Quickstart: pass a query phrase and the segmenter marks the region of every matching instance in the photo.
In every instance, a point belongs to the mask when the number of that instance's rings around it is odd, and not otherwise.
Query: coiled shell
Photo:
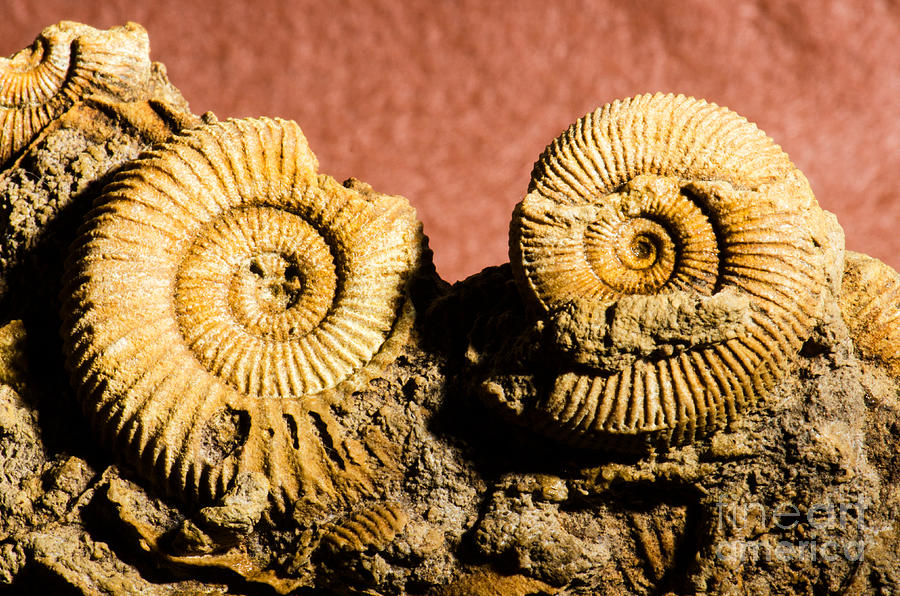
[[[529,193],[515,209],[510,231],[510,259],[520,291],[552,329],[556,348],[563,353],[562,368],[528,422],[575,444],[626,443],[629,437],[653,438],[663,443],[681,443],[731,420],[772,388],[809,333],[818,312],[824,276],[821,239],[812,237],[810,222],[820,212],[806,180],[781,149],[752,124],[729,110],[690,97],[656,94],[614,102],[580,119],[548,146],[534,168]],[[499,399],[494,385],[490,399]]]
[[[247,119],[216,123],[187,131],[135,161],[107,186],[71,251],[64,287],[63,328],[69,369],[94,426],[148,478],[189,499],[211,500],[220,497],[237,473],[261,473],[269,480],[276,503],[283,506],[302,496],[350,499],[367,487],[363,454],[342,437],[329,408],[379,371],[396,356],[412,321],[404,287],[420,262],[423,238],[414,211],[404,198],[379,194],[357,181],[345,187],[316,172],[317,163],[296,123],[285,120]]]
[[[104,31],[74,22],[64,21],[44,29],[32,45],[8,58],[0,58],[0,166],[29,143],[43,127],[79,100],[91,95],[112,99],[127,100],[135,99],[135,93],[144,86],[150,75],[149,44],[146,30],[134,23]]]
[[[900,377],[900,274],[892,268],[879,260],[863,254],[847,251],[845,255],[845,265],[840,302],[841,311],[855,345],[865,357],[879,360],[887,365],[894,376]]]

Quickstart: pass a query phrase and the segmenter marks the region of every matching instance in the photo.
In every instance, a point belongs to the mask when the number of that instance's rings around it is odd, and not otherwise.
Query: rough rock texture
[[[338,434],[355,444],[372,471],[370,488],[362,498],[343,501],[300,500],[285,513],[273,507],[260,474],[239,474],[217,501],[188,505],[160,494],[118,454],[101,449],[79,412],[62,368],[60,341],[55,338],[59,254],[106,175],[155,140],[196,120],[171,102],[130,106],[80,103],[0,176],[0,198],[10,214],[1,224],[8,266],[0,270],[7,289],[0,330],[0,593],[164,594],[209,593],[504,595],[630,593],[785,594],[900,592],[900,455],[900,382],[884,361],[858,353],[838,306],[840,258],[833,255],[816,325],[785,375],[759,405],[721,430],[685,446],[623,454],[601,448],[574,448],[506,420],[515,414],[482,397],[484,375],[502,374],[509,389],[534,396],[558,363],[541,348],[546,328],[532,318],[507,265],[492,268],[450,287],[426,267],[408,288],[416,325],[398,358],[350,398],[329,406]],[[654,313],[632,300],[611,323],[623,346],[647,354],[661,338],[699,337],[702,342],[740,328],[740,299],[702,305],[680,297]],[[840,230],[827,229],[819,237],[839,253]],[[226,436],[233,431],[225,420],[209,432]],[[699,323],[693,334],[679,328],[681,319]],[[322,433],[325,452],[334,451],[329,432]]]
[[[64,254],[94,197],[115,169],[155,143],[163,140],[176,130],[200,121],[188,111],[187,103],[167,79],[165,69],[160,63],[153,63],[147,87],[136,94],[145,98],[131,102],[117,102],[96,98],[86,98],[69,109],[43,129],[17,159],[0,171],[0,227],[4,231],[0,240],[0,312],[5,317],[21,316],[37,302],[54,301],[58,292]]]
[[[41,423],[33,392],[37,384],[21,366],[26,357],[25,335],[21,321],[13,321],[0,329],[0,366],[3,372],[0,388],[0,591],[44,590],[48,593],[72,592],[73,588],[85,594],[172,594],[194,589],[202,593],[222,593],[223,587],[212,582],[200,583],[173,577],[161,582],[150,574],[148,580],[136,567],[125,562],[122,554],[113,551],[108,541],[117,538],[105,531],[94,532],[86,509],[94,500],[100,478],[96,468],[85,459],[69,453],[77,450],[77,445],[70,444],[67,451],[55,452],[42,437],[45,431],[65,421],[59,417],[63,412],[49,412],[50,417],[58,418],[50,425]],[[77,440],[77,432],[67,440]]]
[[[521,329],[523,312],[508,267],[490,269],[442,294],[422,321],[418,337],[383,377],[375,380],[345,409],[335,412],[347,436],[357,438],[379,462],[379,498],[334,510],[298,510],[281,519],[262,509],[251,477],[240,483],[219,503],[195,510],[161,499],[114,465],[112,454],[92,452],[89,461],[66,453],[78,449],[64,434],[54,442],[64,448],[52,452],[41,442],[41,429],[56,412],[38,411],[13,388],[28,394],[30,380],[13,372],[21,367],[21,352],[6,348],[0,442],[2,458],[2,581],[18,586],[69,583],[85,593],[178,593],[189,576],[205,589],[252,593],[263,583],[282,593],[438,594],[723,593],[890,593],[900,588],[900,533],[894,521],[900,505],[900,463],[895,450],[900,423],[900,383],[875,362],[860,362],[834,307],[792,369],[762,407],[709,439],[665,452],[625,457],[599,451],[575,450],[509,425],[482,405],[467,383],[473,355],[485,349],[485,337],[502,337],[498,323]],[[229,523],[236,508],[238,525],[256,510],[253,532]],[[4,327],[4,338],[23,337],[21,324]]]

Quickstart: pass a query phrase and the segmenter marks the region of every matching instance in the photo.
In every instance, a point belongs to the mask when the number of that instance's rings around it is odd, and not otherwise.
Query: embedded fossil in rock
[[[656,94],[617,101],[581,118],[547,147],[534,169],[528,194],[515,209],[510,230],[510,260],[519,290],[548,330],[544,340],[555,361],[555,380],[538,396],[489,380],[482,385],[485,398],[521,421],[573,444],[632,449],[634,443],[680,444],[725,425],[767,393],[784,374],[817,320],[826,281],[829,221],[818,206],[806,180],[781,149],[752,124],[729,110],[690,97]]]
[[[56,117],[2,167],[0,193],[7,203],[55,214],[67,204],[88,204],[108,181],[72,252],[62,295],[68,371],[97,435],[132,465],[120,469],[103,458],[51,457],[89,439],[60,410],[45,393],[27,359],[35,346],[31,320],[6,326],[0,374],[0,398],[0,467],[10,472],[0,503],[0,581],[24,592],[31,577],[56,576],[83,591],[340,593],[478,595],[701,592],[893,589],[897,576],[896,498],[900,466],[892,446],[900,418],[894,398],[870,407],[868,397],[896,393],[896,382],[881,370],[896,355],[897,274],[851,254],[844,277],[844,326],[838,315],[836,282],[844,271],[841,231],[819,210],[803,176],[759,130],[727,110],[682,96],[643,96],[613,104],[579,121],[544,153],[512,226],[512,261],[447,288],[427,265],[424,236],[407,201],[317,174],[317,164],[296,124],[277,120],[195,118],[162,75],[135,102],[89,93]],[[721,541],[748,538],[777,541],[866,540],[866,561],[727,561],[719,557]],[[772,508],[788,497],[808,514],[821,507],[809,495],[866,504],[865,519],[827,533],[815,524],[773,528],[721,514],[730,503]],[[486,417],[467,391],[473,382],[512,419],[574,444],[622,447],[686,442],[735,418],[772,389],[768,406],[700,444],[639,456],[578,452]],[[862,367],[852,356],[846,326],[874,366]],[[53,218],[35,219],[19,238],[32,239]],[[17,255],[38,256],[29,242],[8,242]],[[414,331],[412,297],[427,314]],[[13,292],[34,300],[33,285],[17,284]],[[799,351],[795,373],[776,384]],[[39,176],[40,192],[26,192],[32,174]],[[37,318],[48,312],[44,301],[34,301]],[[55,446],[42,442],[62,426]],[[139,577],[152,566],[153,582]]]
[[[150,61],[147,33],[135,23],[101,32],[85,25],[65,22],[46,28],[33,46],[10,59],[0,59],[0,138],[0,197],[0,294],[0,312],[7,316],[22,317],[29,311],[36,312],[58,295],[63,255],[109,171],[181,129],[198,125],[201,119],[191,114],[186,101],[169,81],[163,64]],[[62,80],[53,79],[52,74],[60,69]]]
[[[50,122],[79,100],[94,95],[103,98],[122,100],[136,99],[136,94],[147,82],[151,73],[147,33],[141,26],[134,23],[104,31],[69,21],[64,21],[44,29],[32,45],[8,58],[0,58],[0,166],[24,147]]]
[[[408,516],[400,504],[392,502],[374,504],[364,509],[339,522],[329,525],[320,543],[320,547],[333,552],[360,550],[368,548],[379,550],[389,543],[404,527],[408,520]]]
[[[46,125],[27,147],[0,172],[0,227],[4,230],[0,241],[0,314],[21,316],[28,310],[38,310],[59,293],[63,256],[98,190],[98,180],[122,162],[133,159],[154,143],[161,142],[179,130],[199,125],[201,120],[177,105],[163,100],[114,101],[92,96],[77,103]],[[52,184],[65,170],[70,170],[66,184]]]
[[[841,311],[855,345],[865,357],[879,360],[885,363],[895,376],[900,376],[900,274],[889,266],[875,258],[849,251],[845,255],[845,266],[840,303]]]
[[[376,193],[363,183],[351,180],[344,186],[316,172],[317,162],[298,126],[289,120],[247,119],[215,123],[183,132],[132,163],[109,182],[71,251],[64,284],[63,327],[68,366],[84,407],[104,441],[121,452],[149,480],[190,501],[208,502],[221,497],[237,474],[260,473],[270,482],[270,500],[282,510],[299,499],[350,501],[371,489],[365,456],[355,442],[343,439],[330,409],[393,360],[408,333],[413,315],[405,286],[419,265],[424,240],[415,213],[404,198]]]

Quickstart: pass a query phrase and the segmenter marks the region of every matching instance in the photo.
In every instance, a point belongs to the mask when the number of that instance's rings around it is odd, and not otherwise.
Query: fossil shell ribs
[[[845,265],[840,302],[841,311],[856,346],[865,357],[877,359],[887,364],[894,375],[900,377],[900,274],[889,266],[875,258],[849,251],[845,255]]]
[[[562,327],[576,320],[574,331],[557,334],[575,341],[563,350],[576,363],[596,370],[560,373],[538,416],[548,429],[580,444],[602,437],[658,433],[679,441],[690,440],[699,430],[720,426],[771,388],[808,334],[819,307],[819,296],[824,279],[822,256],[809,231],[809,214],[818,207],[806,181],[781,149],[752,124],[729,110],[690,97],[656,94],[617,101],[581,118],[547,147],[534,169],[529,193],[514,211],[510,234],[510,258],[520,291],[552,326]],[[647,345],[617,336],[618,323],[631,321],[633,333]],[[724,313],[745,321],[727,330],[713,321]],[[679,321],[665,321],[675,313],[685,316]]]
[[[345,386],[382,358],[404,310],[406,284],[420,259],[422,236],[414,211],[404,198],[375,193],[360,183],[346,187],[315,171],[317,163],[296,123],[277,120],[251,119],[229,121],[190,130],[136,161],[109,184],[73,248],[67,268],[64,321],[69,367],[96,428],[131,455],[139,467],[166,481],[172,491],[219,496],[235,472],[261,472],[290,500],[320,484],[328,492],[330,480],[309,467],[341,450],[326,405],[350,391]]]
[[[405,526],[408,521],[408,517],[402,506],[394,502],[387,502],[372,505],[327,528],[321,542],[323,546],[333,552],[348,551],[362,551],[368,548],[383,550]]]
[[[64,21],[44,29],[32,45],[8,58],[0,58],[0,165],[29,143],[46,124],[60,115],[78,100],[89,95],[97,95],[112,99],[135,99],[134,95],[146,82],[150,75],[149,46],[146,30],[134,23],[104,31],[72,22]]]

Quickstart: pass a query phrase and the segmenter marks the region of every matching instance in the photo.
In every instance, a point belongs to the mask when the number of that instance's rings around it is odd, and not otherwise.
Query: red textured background
[[[269,115],[295,119],[304,129],[324,171],[340,179],[355,175],[384,192],[404,194],[416,206],[429,234],[439,272],[451,281],[506,260],[507,225],[511,210],[527,186],[531,166],[546,144],[578,117],[607,101],[649,91],[674,91],[705,98],[735,110],[755,122],[784,147],[809,178],[821,205],[837,214],[846,231],[848,247],[872,254],[900,269],[900,5],[896,0],[722,1],[433,1],[186,1],[0,0],[0,56],[28,45],[44,26],[66,18],[105,28],[132,19],[149,30],[153,59],[166,63],[170,77],[198,113],[212,109],[219,117]]]

